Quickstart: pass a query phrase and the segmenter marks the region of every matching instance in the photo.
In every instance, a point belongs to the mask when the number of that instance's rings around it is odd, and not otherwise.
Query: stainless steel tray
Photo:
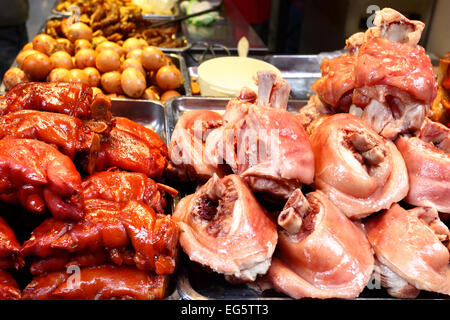
[[[236,300],[286,300],[291,298],[272,290],[267,291],[261,294],[251,289],[245,285],[234,285],[227,282],[222,275],[215,273],[206,271],[196,263],[191,261],[187,255],[183,254],[179,264],[179,271],[177,281],[177,289],[180,298],[188,300],[215,300],[219,299]],[[165,108],[166,136],[169,144],[171,135],[178,119],[187,111],[196,110],[212,110],[221,113],[223,113],[230,98],[179,97],[173,100],[169,101]],[[374,287],[370,289],[367,287],[356,300],[398,300],[389,296],[383,288]],[[443,295],[422,291],[416,300],[448,300],[449,298]],[[290,100],[288,106],[288,110],[292,112],[296,112],[306,104],[307,100]],[[182,191],[175,200],[173,205],[175,206],[178,200],[185,195],[189,191]],[[192,186],[192,193],[196,186]]]
[[[166,134],[164,107],[161,103],[156,101],[140,100],[118,99],[116,100],[112,100],[111,107],[111,111],[114,116],[125,117],[143,125],[146,127],[151,129],[157,133],[164,142],[168,142]]]
[[[320,62],[317,55],[269,55],[264,57],[264,60],[278,68],[281,72],[281,76],[291,84],[291,98],[296,99],[307,100],[313,92],[310,88],[314,81],[321,77]]]

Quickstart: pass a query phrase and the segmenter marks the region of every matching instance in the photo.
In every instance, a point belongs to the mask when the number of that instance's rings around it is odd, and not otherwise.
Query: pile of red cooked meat
[[[100,94],[93,97],[91,88],[82,84],[30,82],[17,85],[0,99],[0,203],[10,205],[1,209],[4,219],[0,217],[0,299],[162,299],[168,295],[169,279],[175,268],[179,229],[170,216],[165,214],[166,194],[175,195],[175,190],[157,182],[161,177],[167,164],[167,146],[156,133],[142,125],[125,118],[111,116],[111,100]],[[31,283],[17,283],[16,278],[22,281],[31,277]],[[19,242],[16,234],[22,236]]]

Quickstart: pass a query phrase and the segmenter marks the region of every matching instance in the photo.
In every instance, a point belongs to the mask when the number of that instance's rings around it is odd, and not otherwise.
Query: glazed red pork
[[[127,202],[132,200],[137,201],[149,206],[158,213],[163,213],[166,206],[166,200],[164,196],[166,192],[173,196],[177,194],[176,190],[167,186],[157,183],[153,180],[142,173],[121,171],[106,171],[93,174],[84,179],[82,184],[83,188],[83,196],[84,200],[99,199],[117,202]]]
[[[87,258],[86,253],[93,253],[95,258],[101,261],[102,255],[105,251],[109,261],[119,264],[134,264],[138,269],[154,271],[158,274],[170,274],[174,272],[178,241],[178,227],[169,215],[157,214],[149,207],[136,201],[131,201],[122,203],[96,199],[85,201],[85,216],[82,221],[74,222],[63,221],[51,218],[46,220],[32,232],[30,239],[24,242],[21,252],[23,256],[35,257],[35,264],[39,264],[47,270],[41,270],[35,265],[35,273],[58,269],[62,262],[69,263],[72,258],[67,254],[84,254],[84,258]],[[64,260],[55,259],[60,257]],[[50,262],[56,263],[53,266]]]
[[[139,123],[123,117],[115,117],[115,126],[111,131],[109,137],[102,142],[98,156],[96,167],[96,171],[103,171],[110,168],[117,168],[130,171],[143,173],[152,178],[160,179],[167,165],[167,147],[163,140],[152,130]]]
[[[24,266],[24,262],[22,258],[20,253],[21,247],[17,240],[13,230],[12,230],[4,219],[0,217],[0,269],[8,269],[12,268],[17,269]]]
[[[110,111],[111,104],[110,99],[103,95],[97,95],[93,98],[92,88],[86,85],[79,83],[56,83],[34,82],[21,83],[15,86],[0,98],[0,115],[4,115],[13,112],[21,110],[36,110],[60,113],[86,120],[94,119],[95,120],[104,120],[110,122],[112,118]]]
[[[433,206],[439,211],[445,213],[450,213],[450,129],[440,124],[427,119],[417,137],[402,136],[397,139],[396,144],[404,159],[408,170],[410,189],[405,201],[416,206]]]
[[[360,219],[380,210],[389,208],[391,204],[402,200],[409,191],[408,175],[404,161],[394,143],[380,136],[375,132],[360,118],[350,114],[336,114],[324,119],[314,130],[310,138],[315,157],[315,186],[326,194],[329,199],[351,219]]]
[[[369,240],[376,254],[377,264],[381,277],[382,284],[392,296],[402,298],[415,298],[421,290],[430,291],[450,295],[450,288],[449,239],[450,233],[447,227],[440,221],[436,210],[432,208],[417,208],[406,211],[399,204],[394,204],[390,209],[369,218],[364,222]]]
[[[20,300],[21,298],[21,292],[15,279],[6,271],[0,269],[0,300]]]
[[[361,293],[371,277],[374,265],[373,252],[361,226],[352,222],[320,191],[311,192],[305,197],[298,188],[290,197],[278,218],[278,223],[280,227],[276,258],[273,259],[270,269],[259,283],[264,289],[273,288],[296,299],[305,298],[316,298],[320,299],[335,298],[355,298]]]
[[[220,179],[215,174],[207,183],[197,190],[195,194],[188,195],[179,202],[173,215],[181,230],[180,237],[180,244],[183,249],[192,260],[208,267],[216,272],[224,274],[229,280],[253,281],[258,274],[264,274],[270,266],[272,256],[277,243],[277,232],[275,224],[256,200],[245,182],[238,175],[230,175]]]
[[[79,268],[79,275],[75,269],[71,273],[64,270],[49,273],[36,277],[32,281],[23,291],[23,300],[112,300],[116,299],[123,300],[151,300],[162,299],[166,297],[169,283],[168,276],[157,275],[143,271],[127,266],[118,266],[105,264],[91,267]]]
[[[29,211],[41,213],[48,209],[55,218],[80,220],[83,215],[83,202],[80,196],[81,188],[81,177],[70,158],[62,154],[54,147],[38,140],[28,139],[11,139],[7,138],[0,140],[0,171],[2,177],[0,187],[0,200],[9,203],[20,203]]]
[[[13,138],[19,138],[36,139],[58,147],[61,152],[74,160],[77,154],[79,161],[85,161],[85,165],[83,169],[91,173],[95,167],[97,156],[100,146],[101,137],[108,134],[106,126],[102,129],[98,126],[99,122],[83,121],[78,118],[63,114],[58,113],[30,110],[22,110],[5,115],[0,118],[0,138],[10,137]]]

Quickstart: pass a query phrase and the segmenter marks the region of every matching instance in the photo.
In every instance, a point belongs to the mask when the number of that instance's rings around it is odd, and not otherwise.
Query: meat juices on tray
[[[208,182],[197,190],[195,194],[188,195],[179,202],[174,212],[173,217],[180,227],[180,245],[192,260],[208,267],[214,271],[225,275],[228,280],[235,281],[254,281],[258,274],[264,274],[270,266],[272,256],[277,243],[277,234],[276,225],[257,201],[244,181],[238,175],[230,175],[221,179],[215,174]]]
[[[277,252],[266,275],[256,281],[255,286],[259,289],[273,288],[290,296],[297,299],[310,297],[320,299],[335,298],[355,298],[361,293],[371,277],[374,265],[373,252],[361,226],[354,223],[350,220],[320,191],[311,192],[305,197],[298,188],[290,197],[278,218],[279,234]]]

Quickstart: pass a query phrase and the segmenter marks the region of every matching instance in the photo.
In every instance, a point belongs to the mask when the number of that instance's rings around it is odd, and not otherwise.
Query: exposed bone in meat
[[[21,293],[17,283],[13,277],[6,271],[0,269],[0,300],[20,300],[21,298]]]
[[[392,9],[386,8],[377,12],[374,21],[375,27],[369,29],[364,33],[357,33],[347,39],[346,46],[350,53],[330,60],[324,59],[321,66],[322,76],[311,87],[318,95],[321,101],[335,112],[349,112],[350,108],[357,107],[362,109],[362,116],[376,132],[386,138],[394,140],[401,133],[412,133],[419,130],[425,118],[430,113],[430,106],[436,95],[436,81],[431,62],[423,47],[417,45],[424,25],[421,21],[411,21]]]
[[[353,103],[364,109],[366,119],[377,113],[387,113],[382,128],[371,123],[378,132],[386,138],[393,139],[400,133],[414,132],[420,128],[426,115],[430,111],[430,106],[436,95],[436,83],[430,60],[421,46],[393,42],[383,38],[378,38],[363,44],[357,53],[355,68],[355,83],[356,89],[353,95]],[[376,100],[379,105],[374,105],[366,110],[370,101]],[[358,102],[365,99],[366,103]]]
[[[292,192],[302,183],[311,183],[314,175],[314,158],[310,142],[302,126],[296,117],[288,111],[266,107],[257,107],[251,106],[245,120],[245,125],[238,134],[237,159],[237,169],[236,173],[246,180],[254,191],[276,198],[287,199]]]
[[[395,10],[388,8],[384,8],[376,13],[373,24],[380,29],[380,37],[385,38],[391,41],[413,45],[418,43],[425,25],[423,22],[415,20],[410,20]]]
[[[256,103],[259,106],[270,106],[277,109],[287,109],[287,105],[289,97],[290,89],[290,84],[285,80],[279,77],[274,73],[270,71],[263,70],[257,72],[258,95]]]
[[[167,165],[167,147],[163,140],[152,130],[143,125],[122,117],[116,117],[116,125],[112,130],[109,136],[101,145],[96,167],[96,171],[102,171],[106,169],[114,167],[130,171],[143,173],[150,177],[157,179],[161,177]]]
[[[13,231],[6,222],[0,216],[0,269],[8,269],[13,268],[18,269],[24,266],[24,262],[20,255],[20,251],[21,247]]]
[[[198,189],[196,193],[183,198],[176,207],[173,217],[178,223],[181,230],[180,243],[183,249],[192,260],[209,267],[213,270],[226,276],[243,281],[253,281],[258,274],[264,274],[270,266],[271,259],[277,242],[277,233],[275,224],[256,200],[244,181],[239,176],[230,175],[220,179],[215,175],[204,185]]]
[[[155,213],[151,208],[135,201],[131,201],[127,203],[119,203],[102,200],[86,200],[85,205],[85,216],[83,220],[75,223],[53,219],[47,219],[38,227],[34,230],[30,239],[24,242],[22,249],[22,255],[38,257],[45,259],[57,256],[62,252],[72,253],[87,252],[96,253],[106,248],[110,255],[131,247],[133,250],[132,259],[139,270],[152,270],[159,274],[169,274],[174,272],[178,235],[178,229],[171,217]]]
[[[404,159],[408,170],[410,188],[408,194],[405,199],[408,203],[419,206],[435,206],[439,212],[450,213],[450,154],[448,150],[450,143],[450,130],[442,125],[427,120],[419,133],[419,137],[399,137],[396,142],[397,147]]]
[[[363,32],[359,32],[352,35],[346,40],[346,44],[345,48],[347,48],[349,53],[349,55],[354,56],[357,52],[358,51],[360,46],[364,43],[365,37],[365,33]]]
[[[331,298],[353,298],[359,296],[371,277],[374,265],[373,253],[362,228],[352,222],[319,191],[312,192],[306,196],[307,204],[299,189],[290,198],[281,215],[287,212],[287,210],[294,209],[303,221],[301,227],[294,230],[284,229],[285,225],[281,225],[283,229],[279,230],[279,241],[277,249],[277,253],[267,274],[262,279],[264,285],[270,284],[275,289],[297,299],[309,297],[322,299]]]
[[[0,170],[2,177],[0,187],[0,200],[9,203],[20,203],[29,211],[41,213],[47,208],[56,218],[80,220],[83,215],[82,207],[83,203],[80,196],[81,188],[81,178],[70,158],[62,154],[55,148],[41,141],[29,139],[11,139],[7,138],[0,140]]]
[[[207,158],[207,152],[205,148],[205,143],[210,134],[215,131],[213,129],[222,126],[222,116],[215,112],[207,110],[190,111],[183,114],[178,121],[174,129],[169,146],[169,156],[170,160],[167,172],[184,181],[203,181],[208,179],[215,174],[222,176],[227,172],[225,165],[220,163],[212,164]]]
[[[376,26],[370,28],[364,32],[355,33],[346,40],[346,47],[349,51],[349,55],[355,55],[358,51],[360,46],[364,43],[376,38],[385,38],[391,41],[413,45],[418,43],[425,25],[423,22],[415,20],[410,20],[395,10],[388,8],[384,8],[381,10],[376,12],[373,24]]]
[[[362,218],[382,209],[389,208],[392,203],[402,200],[408,192],[408,175],[403,158],[393,143],[376,134],[364,121],[357,117],[349,114],[336,114],[325,119],[313,132],[310,139],[314,150],[316,171],[315,176],[315,186],[324,192],[336,206],[340,208],[347,216],[353,219]]]
[[[390,209],[369,218],[364,222],[367,232],[367,236],[376,254],[378,260],[385,265],[394,273],[419,290],[425,290],[450,295],[450,278],[449,249],[440,241],[439,237],[430,226],[426,220],[421,219],[417,211],[406,211],[396,203]],[[394,288],[387,292],[398,292],[398,288]],[[439,224],[444,227],[448,237],[449,232],[445,225]],[[435,214],[435,219],[429,223],[436,223],[438,218]]]
[[[418,133],[417,137],[425,142],[433,144],[435,147],[447,153],[450,153],[450,129],[439,123],[426,119],[423,124],[420,131]]]
[[[149,206],[159,213],[163,213],[166,205],[166,201],[164,197],[166,190],[173,196],[177,195],[177,191],[171,188],[158,184],[144,174],[140,173],[119,171],[107,171],[94,174],[88,177],[83,180],[83,196],[84,200],[95,199],[100,199],[117,202],[127,202],[133,200],[141,202]]]
[[[235,173],[241,176],[248,183],[252,190],[273,201],[285,200],[297,188],[303,183],[312,183],[314,172],[313,155],[310,143],[302,125],[301,118],[289,112],[279,105],[280,95],[284,95],[287,103],[288,92],[284,91],[286,87],[278,88],[273,87],[271,95],[277,94],[277,108],[272,107],[271,97],[268,105],[256,105],[247,101],[242,101],[238,98],[229,101],[223,119],[223,126],[214,130],[208,137],[206,141],[206,150],[212,150],[208,154],[208,161],[213,164],[226,162]],[[260,91],[268,90],[275,75],[267,72],[260,72],[258,80]],[[265,97],[261,103],[265,103],[267,99]],[[274,81],[275,85],[279,79]]]
[[[80,268],[79,274],[73,271],[71,273],[64,270],[45,274],[34,278],[32,282],[23,290],[23,300],[110,300],[114,299],[127,300],[147,300],[162,299],[166,297],[169,283],[168,277],[163,275],[157,275],[126,266],[100,265],[98,266]]]

